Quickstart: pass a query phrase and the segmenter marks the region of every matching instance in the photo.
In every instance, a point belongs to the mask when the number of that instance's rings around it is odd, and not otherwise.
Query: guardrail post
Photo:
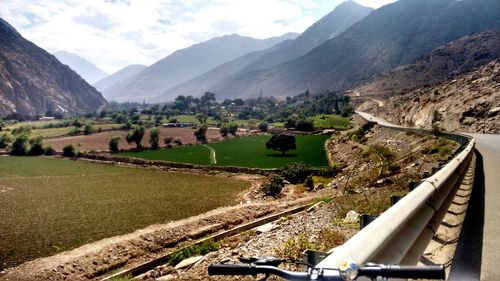
[[[401,200],[404,196],[391,195],[390,199],[391,205],[392,206],[394,205]]]
[[[362,229],[372,222],[377,218],[377,216],[373,216],[365,214],[362,214],[360,217],[360,230]]]

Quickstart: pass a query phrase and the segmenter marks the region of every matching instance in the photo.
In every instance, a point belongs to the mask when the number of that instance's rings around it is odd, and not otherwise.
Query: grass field
[[[328,165],[328,163],[324,149],[324,143],[330,136],[296,136],[296,142],[297,150],[290,151],[283,157],[280,152],[270,150],[266,150],[265,144],[271,137],[264,135],[263,136],[245,137],[236,138],[226,141],[208,144],[216,153],[217,165],[222,166],[233,166],[267,168],[277,168],[292,162],[304,162],[316,167],[323,167]],[[195,146],[167,149],[157,151],[127,152],[122,155],[153,160],[164,160],[205,165],[211,165],[209,149],[200,145]]]
[[[322,115],[317,115],[309,118],[313,121],[315,127],[320,128],[324,128],[347,129],[350,122],[349,118],[342,117],[338,115],[329,115],[326,114]]]
[[[130,232],[157,223],[163,223],[202,213],[220,206],[233,204],[238,193],[249,187],[249,183],[222,177],[186,174],[115,166],[40,157],[0,157],[0,262],[0,268],[14,265],[24,261],[52,254],[107,237]]]

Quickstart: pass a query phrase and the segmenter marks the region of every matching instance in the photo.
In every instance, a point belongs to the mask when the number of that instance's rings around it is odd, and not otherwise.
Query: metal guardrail
[[[473,154],[475,139],[469,136],[459,134],[441,133],[442,136],[457,142],[462,145],[453,158],[439,170],[429,177],[425,179],[412,191],[368,225],[317,265],[320,268],[338,268],[339,264],[349,258],[360,264],[370,262],[390,264],[397,264],[414,265],[418,263],[425,249],[437,230],[455,195],[456,189],[460,184],[467,170]],[[388,123],[380,119],[365,113],[358,112],[365,120],[379,123],[380,126],[402,131],[411,132],[419,134],[435,134],[429,130],[406,128]]]

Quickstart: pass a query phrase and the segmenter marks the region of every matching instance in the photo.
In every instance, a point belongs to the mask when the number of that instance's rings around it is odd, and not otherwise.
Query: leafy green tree
[[[129,144],[133,142],[136,144],[137,149],[142,149],[142,143],[141,143],[144,136],[145,130],[143,126],[137,126],[130,131],[129,132],[126,137],[126,140]]]
[[[306,120],[300,119],[296,124],[296,130],[305,132],[309,132],[314,130],[314,126],[312,122]]]
[[[77,149],[71,144],[64,146],[63,149],[63,156],[66,157],[76,157],[78,153]]]
[[[273,135],[270,140],[266,143],[266,149],[271,149],[279,151],[283,152],[282,153],[284,156],[286,152],[290,150],[294,150],[296,149],[296,145],[295,136],[291,135],[281,134],[277,135]]]
[[[93,128],[91,124],[87,123],[86,125],[85,123],[84,130],[85,131],[83,131],[85,135],[91,135],[93,132]]]
[[[29,135],[27,134],[22,134],[17,136],[12,144],[12,148],[9,154],[21,156],[26,155],[26,154],[28,150],[28,145]]]
[[[262,132],[267,132],[268,130],[268,124],[267,122],[263,122],[259,124],[259,130]]]
[[[203,143],[206,143],[207,140],[206,135],[207,127],[208,126],[204,125],[195,130],[194,134],[197,140]]]
[[[43,145],[43,141],[41,136],[37,136],[29,140],[30,148],[29,153],[27,154],[34,156],[43,155],[45,151],[44,150]]]
[[[227,124],[223,124],[220,128],[220,132],[222,137],[227,137],[227,136],[229,132],[229,126],[228,128]]]
[[[159,149],[159,146],[160,130],[156,128],[150,131],[150,137],[149,141],[151,148],[155,150]]]
[[[2,148],[2,149],[7,147],[11,141],[11,137],[6,133],[2,133],[4,134],[0,135],[0,148]]]
[[[205,114],[201,113],[199,114],[197,114],[195,118],[198,120],[201,125],[206,124],[207,122],[207,116]]]
[[[119,150],[119,140],[122,138],[119,136],[115,136],[111,138],[109,142],[109,148],[110,152],[118,152]]]
[[[229,126],[229,131],[234,137],[236,134],[238,129],[238,125],[235,123],[231,123]]]

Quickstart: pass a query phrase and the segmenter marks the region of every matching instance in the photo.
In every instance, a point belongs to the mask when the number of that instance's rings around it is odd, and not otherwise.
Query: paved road
[[[484,177],[484,218],[483,237],[481,261],[481,275],[480,280],[500,280],[500,135],[478,134],[472,134],[476,139],[476,147],[483,159]]]
[[[500,135],[484,134],[471,134],[476,140],[476,147],[479,153],[477,164],[482,167],[476,167],[476,177],[473,191],[466,218],[457,250],[452,271],[450,276],[450,280],[465,280],[469,281],[476,280],[487,281],[500,280]],[[366,119],[388,126],[399,127],[384,120],[367,113],[361,112],[356,112]]]

